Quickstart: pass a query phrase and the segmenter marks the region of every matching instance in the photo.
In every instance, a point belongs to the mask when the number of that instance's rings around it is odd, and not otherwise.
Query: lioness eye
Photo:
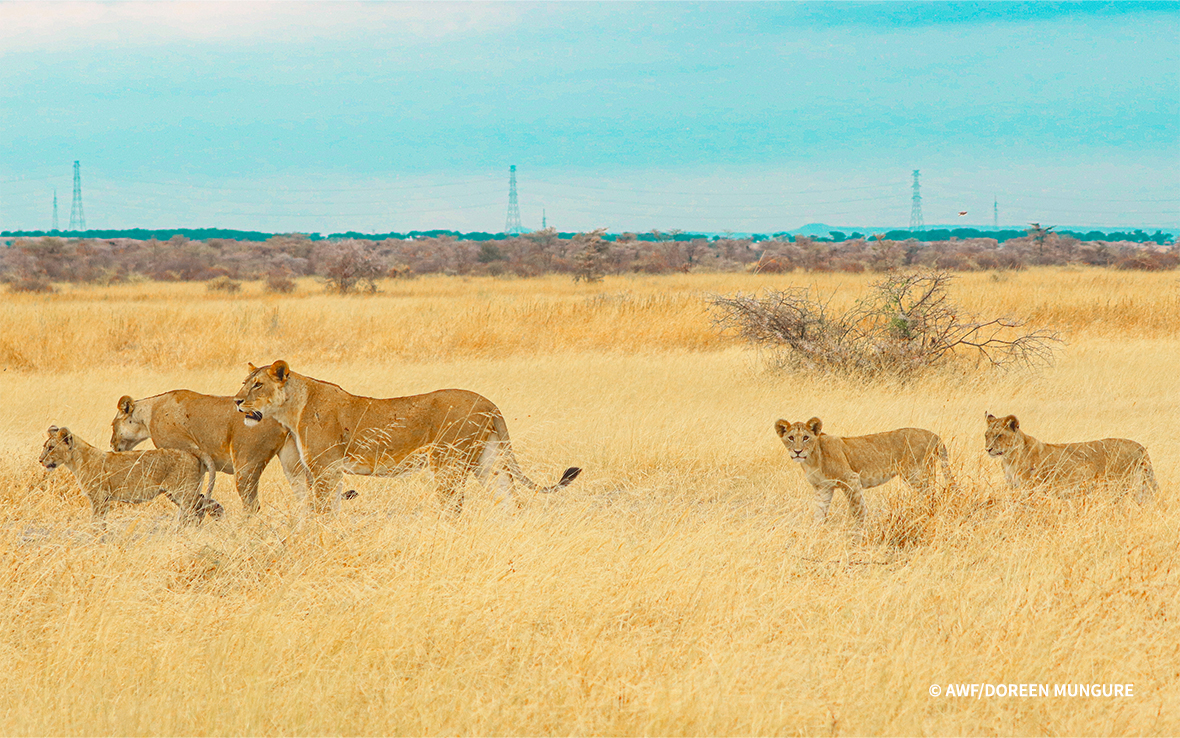
[[[260,389],[261,387],[262,386],[260,382],[256,382],[252,388],[253,389]]]

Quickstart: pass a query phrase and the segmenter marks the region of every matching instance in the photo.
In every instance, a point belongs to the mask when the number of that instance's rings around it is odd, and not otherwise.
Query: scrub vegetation
[[[327,293],[321,280],[297,275],[288,291],[269,288],[265,270],[233,292],[185,282],[134,281],[104,285],[53,282],[54,291],[0,294],[0,647],[0,733],[9,735],[436,734],[773,735],[1063,734],[1168,735],[1180,734],[1180,572],[1175,555],[1180,516],[1179,284],[1175,273],[1072,266],[964,273],[945,286],[948,299],[971,315],[1020,317],[1029,330],[1057,330],[1065,342],[1052,364],[1032,370],[953,361],[913,376],[865,376],[786,368],[714,324],[710,296],[809,289],[840,315],[866,300],[881,275],[848,272],[605,274],[599,278],[377,277],[373,295]],[[311,518],[274,464],[261,478],[261,514],[247,520],[227,475],[217,477],[224,519],[181,528],[167,500],[111,511],[104,535],[91,528],[89,506],[70,474],[36,462],[49,425],[66,425],[85,438],[106,438],[120,396],[141,397],[180,387],[213,394],[236,393],[247,367],[283,358],[296,370],[364,395],[391,397],[456,386],[483,393],[503,409],[521,465],[533,478],[554,478],[569,464],[586,469],[573,486],[505,515],[471,482],[462,516],[443,512],[426,473],[396,479],[348,478],[359,494],[331,517]],[[947,442],[958,485],[922,499],[898,481],[866,491],[867,520],[857,526],[839,495],[824,526],[811,525],[811,489],[774,434],[775,420],[822,417],[825,433],[856,435],[906,426],[929,428]],[[1023,430],[1049,443],[1124,436],[1147,446],[1161,493],[1145,507],[1110,490],[1082,496],[1013,492],[982,446],[985,412],[1018,415]],[[932,697],[931,684],[1134,684],[1132,697]]]

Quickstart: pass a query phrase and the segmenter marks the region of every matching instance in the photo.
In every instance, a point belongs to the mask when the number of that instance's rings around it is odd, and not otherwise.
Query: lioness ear
[[[1015,431],[1019,428],[1019,423],[1015,415],[1009,415],[1004,420],[1005,424],[1010,430]]]
[[[817,417],[813,417],[804,424],[810,431],[816,435],[819,435],[822,429],[822,421]]]
[[[118,402],[118,409],[122,414],[127,415],[131,414],[134,404],[133,399],[129,396],[124,395]]]
[[[783,418],[776,421],[775,426],[776,433],[781,437],[785,435],[788,431],[790,429],[791,423]]]
[[[995,416],[990,413],[989,411],[985,411],[985,421],[990,424],[996,420]]]
[[[50,428],[50,436],[55,437],[67,446],[67,447],[72,446],[72,435],[70,431],[67,427],[57,427],[55,426]]]
[[[50,426],[47,431],[47,436],[51,438],[56,436],[59,429],[57,426]]]
[[[257,367],[250,362],[248,362],[248,374],[252,374],[257,371]]]
[[[277,360],[270,366],[268,373],[278,381],[283,382],[289,377],[290,371],[288,364],[282,360]]]

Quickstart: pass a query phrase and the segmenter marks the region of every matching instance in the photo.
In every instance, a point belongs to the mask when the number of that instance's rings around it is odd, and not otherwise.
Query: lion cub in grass
[[[139,503],[148,502],[163,493],[179,506],[182,523],[199,522],[206,513],[217,519],[225,513],[221,505],[200,493],[204,469],[201,461],[190,453],[173,449],[157,449],[127,452],[104,452],[72,434],[68,428],[49,427],[40,462],[49,470],[63,464],[72,472],[91,503],[94,520],[100,521],[114,502]]]
[[[801,464],[807,479],[815,491],[814,521],[819,524],[825,520],[835,490],[838,486],[847,496],[852,513],[859,523],[864,519],[863,489],[882,485],[899,474],[917,491],[928,492],[936,482],[936,464],[940,464],[946,476],[948,485],[953,483],[947,451],[939,436],[925,429],[907,428],[858,437],[838,437],[822,433],[822,420],[814,417],[805,422],[791,422],[779,419],[774,427],[793,460]]]
[[[1144,446],[1128,439],[1116,438],[1061,444],[1044,443],[1024,433],[1015,415],[998,418],[986,412],[985,443],[988,454],[1001,460],[1006,480],[1013,489],[1041,485],[1090,488],[1098,484],[1136,486],[1136,500],[1141,503],[1158,493],[1158,487],[1147,451]]]

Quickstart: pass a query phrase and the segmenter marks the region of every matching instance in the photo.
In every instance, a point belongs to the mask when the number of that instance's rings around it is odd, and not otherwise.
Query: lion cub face
[[[812,417],[809,421],[792,423],[781,419],[775,423],[775,428],[782,442],[787,449],[792,460],[803,463],[814,454],[822,427],[822,423],[819,418]]]
[[[47,432],[48,438],[44,445],[40,458],[40,464],[51,470],[65,463],[69,458],[73,444],[72,433],[66,428],[59,428],[53,425]]]
[[[112,431],[111,446],[112,450],[122,452],[131,450],[136,446],[150,437],[150,431],[146,423],[137,415],[135,403],[130,396],[123,396],[118,403],[117,414],[112,422]]]
[[[987,428],[985,432],[985,444],[988,454],[994,457],[999,457],[1010,451],[1017,445],[1018,437],[1019,422],[1013,414],[1002,418],[997,418],[990,413],[986,415]]]
[[[287,363],[281,360],[262,368],[257,368],[250,364],[250,373],[234,399],[238,411],[245,414],[245,425],[250,426],[256,425],[282,405],[286,400],[285,385],[290,375],[290,371]]]

